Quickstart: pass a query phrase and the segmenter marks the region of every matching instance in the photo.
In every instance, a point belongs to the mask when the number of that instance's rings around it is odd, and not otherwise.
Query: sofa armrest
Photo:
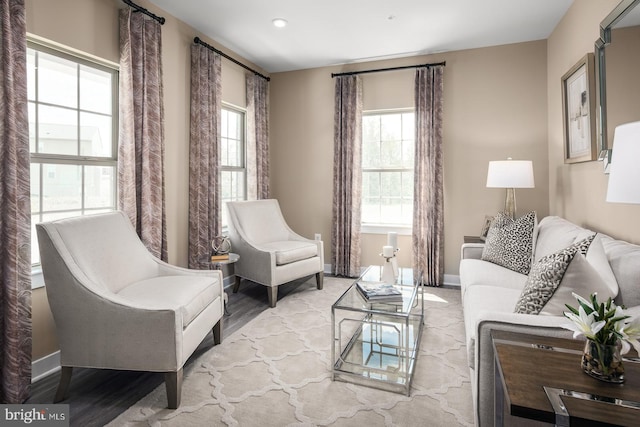
[[[464,243],[461,247],[461,259],[481,259],[482,254],[485,244],[483,243]]]
[[[509,313],[486,312],[477,323],[476,327],[475,350],[475,369],[472,373],[475,377],[474,381],[477,387],[475,405],[476,409],[477,425],[482,426],[494,426],[494,355],[492,337],[492,331],[504,331],[551,337],[572,338],[572,331],[563,328],[559,325],[569,322],[566,318],[559,316],[543,316]]]

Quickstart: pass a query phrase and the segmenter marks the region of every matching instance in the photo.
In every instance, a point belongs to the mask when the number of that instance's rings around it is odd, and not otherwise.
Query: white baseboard
[[[444,277],[444,285],[451,286],[459,287],[461,286],[460,282],[460,278],[459,275],[455,275],[445,274]]]
[[[60,370],[60,351],[57,351],[46,356],[36,360],[32,362],[32,378],[31,382],[33,383],[54,373]]]

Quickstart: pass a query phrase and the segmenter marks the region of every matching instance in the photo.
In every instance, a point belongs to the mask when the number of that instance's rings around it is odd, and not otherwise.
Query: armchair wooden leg
[[[222,341],[223,322],[223,318],[219,318],[221,319],[214,325],[213,330],[214,345],[219,345]]]
[[[277,286],[269,286],[271,287],[267,287],[268,293],[269,305],[272,309],[276,306],[277,298],[277,294],[278,290]]]
[[[176,409],[180,406],[181,398],[181,392],[183,376],[183,369],[181,368],[176,372],[165,372],[165,382],[168,405],[168,409]]]
[[[236,274],[233,288],[233,293],[237,293],[239,289],[241,280],[241,277]]]
[[[61,366],[61,375],[60,380],[53,403],[57,403],[62,401],[66,399],[68,390],[70,383],[73,368],[68,366]]]
[[[318,290],[322,290],[323,288],[323,284],[324,272],[319,272],[315,274],[317,275],[316,276],[317,288]]]

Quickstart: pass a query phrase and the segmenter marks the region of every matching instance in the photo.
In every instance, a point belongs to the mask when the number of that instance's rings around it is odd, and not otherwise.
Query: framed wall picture
[[[588,53],[562,77],[562,100],[564,135],[564,163],[575,163],[596,160],[597,152],[596,148],[597,134],[595,122],[595,88],[594,65],[594,54]]]
[[[487,236],[491,223],[494,217],[493,216],[485,215],[484,221],[480,234],[480,239],[485,240]]]

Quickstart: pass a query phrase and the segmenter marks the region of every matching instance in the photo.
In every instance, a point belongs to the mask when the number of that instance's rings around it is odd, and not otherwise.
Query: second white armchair
[[[242,278],[267,286],[270,307],[276,307],[278,286],[306,276],[316,275],[317,289],[323,288],[324,252],[322,241],[307,239],[293,232],[284,220],[277,200],[271,199],[253,201],[228,202],[230,235],[233,251],[240,255],[240,259],[235,265],[236,280],[233,291],[237,293]]]

